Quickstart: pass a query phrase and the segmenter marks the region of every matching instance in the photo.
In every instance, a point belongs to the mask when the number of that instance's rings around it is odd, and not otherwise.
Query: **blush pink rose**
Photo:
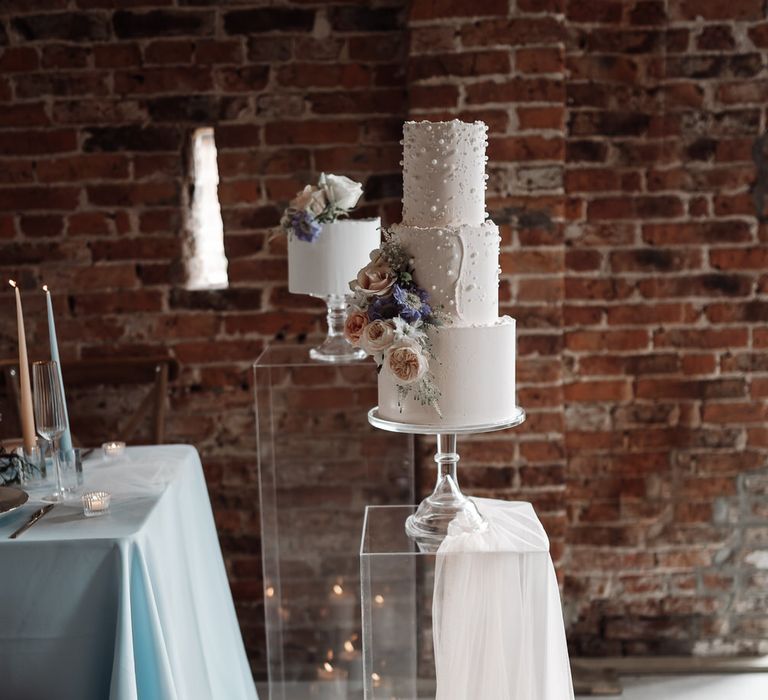
[[[359,347],[361,335],[368,324],[368,320],[367,315],[358,309],[353,309],[348,312],[345,320],[344,329],[344,336],[351,344],[357,347]]]
[[[371,261],[371,262],[359,271],[356,282],[358,289],[368,296],[384,296],[389,292],[395,283],[395,277],[391,268],[381,253],[377,251]]]
[[[360,336],[359,345],[370,355],[376,355],[382,353],[393,344],[395,338],[393,325],[387,321],[379,320],[375,320],[365,326]]]
[[[416,383],[425,375],[428,369],[428,362],[421,349],[416,343],[404,341],[392,347],[387,351],[384,364],[397,383],[407,385]]]

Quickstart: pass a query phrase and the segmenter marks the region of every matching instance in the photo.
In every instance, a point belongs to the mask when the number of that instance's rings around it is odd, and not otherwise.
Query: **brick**
[[[530,48],[520,49],[515,52],[515,66],[518,71],[525,73],[559,73],[563,71],[564,67],[564,57],[562,49],[557,47],[553,48]]]
[[[233,35],[259,33],[276,31],[293,32],[308,32],[312,29],[315,19],[314,11],[305,9],[272,7],[231,11],[224,14],[224,27],[226,32]]]
[[[589,402],[611,401],[612,402],[628,400],[632,398],[632,389],[631,384],[627,381],[581,381],[564,386],[564,396],[566,401]]]
[[[552,17],[524,18],[482,20],[461,26],[460,35],[462,45],[467,47],[478,46],[503,45],[508,46],[537,45],[561,42],[565,37],[565,28],[563,23],[560,19]]]
[[[86,152],[104,151],[109,152],[126,150],[139,151],[174,151],[179,149],[182,141],[180,132],[176,128],[164,127],[121,126],[117,127],[97,127],[86,129],[86,137],[83,147]]]
[[[458,53],[439,55],[429,55],[413,58],[409,61],[408,74],[410,81],[416,81],[437,77],[458,76],[478,76],[488,74],[501,74],[508,73],[510,69],[510,57],[508,51],[488,51],[490,52],[464,53]]]
[[[139,72],[116,72],[114,78],[114,89],[117,94],[146,94],[206,91],[212,88],[212,76],[208,67],[202,66],[200,67],[177,67],[145,69]]]
[[[677,18],[690,20],[694,20],[700,17],[706,20],[759,20],[763,18],[763,4],[758,0],[707,0],[701,3],[694,0],[682,0],[676,10]]]
[[[92,48],[94,57],[95,66],[98,68],[126,68],[139,66],[141,62],[141,53],[138,45],[122,43],[117,45],[113,44],[96,45]]]
[[[27,47],[13,47],[4,49],[0,58],[0,70],[7,73],[32,71],[38,68],[39,62],[37,50]]]
[[[513,161],[560,160],[564,157],[564,140],[556,137],[526,136],[524,137],[494,138],[489,139],[488,154],[490,161]]]
[[[466,97],[468,104],[504,103],[513,102],[562,102],[565,94],[565,88],[562,80],[550,78],[515,78],[506,82],[488,81],[470,84],[466,88]]]
[[[42,181],[51,182],[72,181],[98,179],[129,179],[129,161],[125,156],[109,154],[93,154],[91,155],[81,155],[39,161],[37,169],[38,178]]]
[[[716,269],[725,270],[748,270],[752,269],[759,270],[765,269],[768,265],[768,250],[761,248],[719,248],[710,251],[709,256],[711,266]]]
[[[136,12],[121,10],[114,13],[113,18],[114,29],[116,36],[122,39],[141,38],[154,38],[158,36],[203,36],[212,35],[214,30],[214,14],[208,11],[186,10],[182,11],[164,10],[154,10],[147,12]]]
[[[11,23],[12,27],[19,36],[28,41],[57,40],[76,42],[87,42],[104,40],[110,37],[111,31],[106,17],[102,13],[84,12],[66,12],[53,14],[28,15],[14,18]]]
[[[508,11],[508,4],[506,0],[488,0],[480,5],[470,0],[414,0],[410,7],[410,20],[415,21],[451,17],[464,17],[498,15],[506,15]]]
[[[687,223],[647,224],[643,225],[643,238],[645,242],[654,245],[678,245],[708,243],[729,243],[749,241],[752,237],[749,224],[740,220],[730,221],[710,221],[697,224]]]
[[[225,92],[249,92],[262,89],[266,86],[269,75],[269,67],[261,65],[254,65],[237,68],[219,68],[214,72],[216,84]]]
[[[626,351],[648,348],[650,340],[648,330],[639,330],[611,331],[573,331],[565,334],[565,347],[576,352],[581,351],[603,349],[607,350]]]
[[[172,64],[189,63],[195,48],[193,42],[186,40],[177,40],[175,41],[154,41],[148,44],[144,49],[144,55],[146,63]]]
[[[670,329],[668,330],[659,330],[654,333],[654,346],[659,347],[679,347],[688,349],[697,348],[732,348],[748,345],[748,329],[734,329],[720,330],[712,329],[698,330]]]
[[[744,275],[707,274],[703,275],[648,279],[641,280],[637,286],[644,297],[691,297],[744,296],[749,294],[753,286],[751,278]]]

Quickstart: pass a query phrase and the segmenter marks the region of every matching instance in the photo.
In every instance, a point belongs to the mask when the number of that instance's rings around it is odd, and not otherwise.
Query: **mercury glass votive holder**
[[[111,493],[104,491],[93,491],[83,494],[82,498],[84,517],[94,517],[106,514],[109,510],[111,498]]]

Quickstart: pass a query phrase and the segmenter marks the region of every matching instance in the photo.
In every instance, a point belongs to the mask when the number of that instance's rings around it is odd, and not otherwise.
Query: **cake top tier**
[[[486,218],[485,206],[487,126],[482,122],[467,123],[457,120],[447,122],[409,121],[404,124],[404,149],[403,172],[404,181],[403,224],[421,227],[468,225],[480,225]]]

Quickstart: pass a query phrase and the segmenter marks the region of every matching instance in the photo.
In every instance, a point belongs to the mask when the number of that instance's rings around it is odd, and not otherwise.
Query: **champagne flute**
[[[65,501],[66,491],[63,487],[59,451],[59,441],[65,429],[66,425],[64,410],[64,402],[56,361],[33,362],[33,385],[34,395],[33,400],[36,426],[38,433],[52,444],[52,451],[53,463],[56,475],[56,491],[42,499],[53,502]]]

